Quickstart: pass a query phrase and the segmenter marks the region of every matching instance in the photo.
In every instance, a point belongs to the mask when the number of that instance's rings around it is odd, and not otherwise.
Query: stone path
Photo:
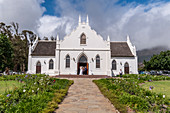
[[[74,80],[74,84],[69,88],[68,94],[64,100],[59,106],[59,109],[56,110],[55,113],[117,113],[117,111],[107,98],[104,97],[101,93],[97,86],[92,82],[92,79],[86,78],[71,78],[69,79]]]

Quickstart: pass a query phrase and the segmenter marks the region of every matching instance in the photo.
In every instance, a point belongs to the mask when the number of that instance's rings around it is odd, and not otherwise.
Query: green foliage
[[[63,99],[67,93],[69,86],[74,82],[64,79],[58,79],[49,77],[45,75],[39,75],[16,75],[16,77],[15,79],[19,82],[23,83],[22,87],[18,88],[16,88],[12,91],[7,92],[3,94],[0,94],[0,112],[7,113],[9,112],[26,113],[49,112],[53,112],[58,106],[58,105]],[[13,79],[12,75],[9,75],[5,77],[1,77],[5,80]]]
[[[144,62],[146,71],[147,70],[170,70],[170,50],[163,52],[159,52],[161,53],[157,55],[153,55],[150,60],[151,61],[146,62],[145,60]]]
[[[169,99],[170,97],[170,92],[169,94],[170,90],[170,86],[169,88],[170,82],[170,81],[166,81],[168,80],[164,81],[157,81],[149,82],[145,82],[145,84],[142,84],[141,87],[147,89],[145,90],[149,90],[149,87],[152,86],[153,86],[153,87],[152,91],[156,93],[164,93]]]
[[[144,81],[145,80],[152,81],[157,77],[155,76],[151,77],[153,76],[135,75],[121,75],[126,79],[106,79],[94,80],[94,81],[104,95],[105,96],[109,99],[118,110],[120,110],[122,109],[117,106],[124,106],[123,108],[124,110],[123,112],[127,112],[127,110],[125,109],[125,105],[126,106],[128,106],[137,112],[160,112],[160,110],[162,110],[168,112],[169,112],[170,103],[170,99],[165,97],[165,99],[163,94],[158,94],[153,92],[149,90],[146,90],[138,85],[140,83]],[[169,107],[165,108],[163,107],[164,105]],[[161,75],[160,78],[160,79],[164,79]],[[159,78],[158,76],[157,78]]]
[[[5,91],[12,91],[14,88],[19,87],[23,85],[24,84],[17,81],[13,81],[15,80],[11,81],[0,81],[0,93],[5,93]]]
[[[119,97],[116,93],[115,91],[117,90],[115,90],[110,87],[110,84],[112,86],[114,86],[107,81],[108,80],[102,79],[100,80],[93,80],[93,82],[97,85],[104,96],[107,97],[117,110],[122,113],[127,113],[127,107],[119,101]],[[107,86],[111,88],[108,89]],[[115,87],[116,89],[116,86]],[[111,89],[113,90],[110,90]]]
[[[24,30],[21,32],[19,32],[19,24],[17,23],[12,22],[10,25],[6,25],[5,23],[1,22],[0,25],[0,34],[4,34],[2,35],[7,36],[8,40],[10,40],[13,48],[13,58],[9,64],[12,70],[13,69],[15,71],[20,71],[25,72],[27,70],[28,58],[28,52],[29,40],[31,45],[32,45],[35,40],[36,36],[33,32],[28,30]],[[2,64],[2,65],[6,65],[3,61]],[[13,66],[10,65],[12,61],[13,65]],[[8,45],[6,49],[8,50]],[[1,44],[3,44],[2,42]],[[1,45],[0,47],[1,49]],[[6,52],[8,52],[7,50]],[[1,56],[0,58],[1,60]],[[0,68],[1,70],[1,66]]]
[[[12,45],[11,41],[7,38],[8,37],[2,34],[0,34],[0,70],[4,71],[6,67],[7,67],[11,68],[12,66],[12,62],[13,52]]]

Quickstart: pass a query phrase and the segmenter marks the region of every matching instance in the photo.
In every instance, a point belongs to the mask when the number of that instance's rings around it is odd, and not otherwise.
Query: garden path
[[[69,88],[68,94],[61,104],[59,105],[59,109],[56,110],[55,113],[118,113],[118,112],[115,108],[110,102],[108,99],[103,96],[98,88],[92,81],[94,79],[90,78],[71,78],[69,79],[74,80],[74,84]]]

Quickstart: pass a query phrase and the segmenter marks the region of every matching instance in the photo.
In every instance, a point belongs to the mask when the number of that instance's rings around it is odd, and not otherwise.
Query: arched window
[[[86,44],[86,35],[83,33],[80,38],[80,44]]]
[[[66,57],[66,68],[70,68],[70,56],[68,54]]]
[[[53,67],[54,63],[52,59],[49,61],[49,69],[53,69]]]
[[[41,64],[39,60],[36,65],[36,73],[41,73]]]
[[[100,68],[100,56],[98,54],[96,57],[96,68]]]
[[[124,68],[125,74],[129,74],[129,64],[127,62],[124,64]]]
[[[117,66],[116,68],[116,61],[114,59],[112,62],[112,70],[116,70]]]
[[[87,63],[87,59],[84,55],[79,58],[79,63]]]

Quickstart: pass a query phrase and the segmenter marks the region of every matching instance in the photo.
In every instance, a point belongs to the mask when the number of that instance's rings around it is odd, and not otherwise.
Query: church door
[[[41,64],[39,60],[36,65],[36,73],[41,73]]]
[[[82,55],[79,59],[77,65],[77,72],[78,76],[80,72],[80,67],[83,67],[85,71],[84,72],[83,74],[85,75],[89,75],[88,74],[89,69],[87,60],[86,56]],[[86,67],[86,71],[85,69]]]
[[[125,74],[129,74],[129,64],[126,62],[124,66]]]

